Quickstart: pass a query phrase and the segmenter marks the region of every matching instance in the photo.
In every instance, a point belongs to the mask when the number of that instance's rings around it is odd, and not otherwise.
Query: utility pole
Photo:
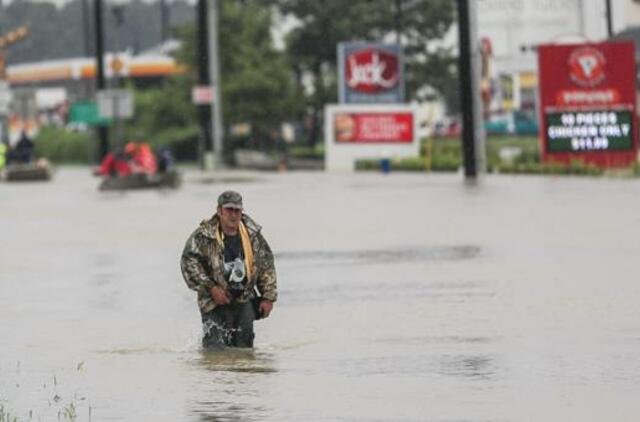
[[[106,87],[104,70],[103,49],[103,37],[102,14],[102,0],[95,0],[95,10],[94,14],[95,18],[96,46],[96,59],[97,65],[96,74],[97,90],[104,90]],[[99,143],[99,160],[101,161],[109,152],[108,126],[98,125]]]
[[[209,53],[210,59],[210,80],[213,92],[213,100],[212,104],[213,112],[212,128],[213,140],[213,168],[220,169],[224,166],[223,153],[224,146],[223,137],[222,101],[221,90],[221,85],[219,59],[219,32],[218,28],[219,0],[209,0],[209,39],[211,40]]]
[[[84,43],[84,54],[86,58],[91,57],[92,54],[90,40],[90,15],[88,3],[88,0],[81,0],[82,23]],[[88,99],[92,97],[92,85],[91,81],[87,79],[88,80],[83,81],[83,98]]]
[[[475,180],[480,172],[484,171],[485,161],[483,116],[480,95],[479,72],[479,44],[477,34],[475,0],[457,0],[458,8],[459,56],[458,73],[459,71],[462,111],[462,137],[465,178]]]
[[[199,86],[210,86],[209,63],[209,48],[207,27],[208,25],[207,0],[198,0],[196,17],[197,31],[198,82]],[[197,106],[201,132],[199,147],[199,153],[201,168],[205,170],[212,170],[213,166],[213,160],[211,136],[211,104],[199,104]]]
[[[605,0],[606,8],[606,14],[607,30],[608,38],[611,38],[613,35],[612,14],[612,9],[611,0]]]
[[[168,0],[160,0],[161,25],[161,42],[164,43],[169,37],[170,8],[169,10],[170,5],[167,4]]]

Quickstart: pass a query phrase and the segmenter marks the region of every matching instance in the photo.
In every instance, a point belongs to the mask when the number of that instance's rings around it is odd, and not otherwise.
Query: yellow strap
[[[244,223],[240,220],[239,228],[239,232],[244,255],[245,259],[245,263],[247,275],[247,279],[250,280],[252,275],[253,265],[254,260],[252,246],[248,231]],[[220,244],[224,246],[224,234],[219,226],[215,234],[217,240]]]
[[[248,231],[244,223],[240,220],[239,229],[240,235],[245,258],[245,262],[247,274],[247,279],[250,280],[252,275],[253,265],[254,260],[252,246]]]

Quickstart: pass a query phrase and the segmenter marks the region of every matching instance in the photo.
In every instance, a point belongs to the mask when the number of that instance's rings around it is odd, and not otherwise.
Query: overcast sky
[[[56,5],[60,6],[68,2],[70,0],[30,0],[28,1],[37,2],[46,2],[56,4]],[[127,3],[131,0],[104,0],[104,3]],[[2,3],[5,4],[9,4],[13,1],[11,0],[3,0]],[[154,3],[160,1],[158,0],[142,0],[149,3],[154,2]],[[187,0],[188,3],[193,3],[196,1],[194,0]]]

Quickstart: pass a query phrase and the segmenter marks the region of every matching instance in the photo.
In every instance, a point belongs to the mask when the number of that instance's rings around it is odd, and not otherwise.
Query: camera
[[[225,273],[228,273],[228,289],[233,297],[238,297],[244,292],[245,288],[244,281],[246,277],[246,270],[244,262],[241,258],[237,257],[233,262],[229,263],[225,263]]]

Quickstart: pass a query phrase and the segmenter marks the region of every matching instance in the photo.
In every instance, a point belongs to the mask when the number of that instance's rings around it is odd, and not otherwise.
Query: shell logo
[[[114,58],[113,58],[110,64],[110,66],[112,70],[115,74],[120,74],[124,67],[124,64],[122,60],[117,57],[116,57]]]
[[[606,76],[605,71],[606,61],[603,54],[598,50],[592,47],[584,47],[578,49],[571,53],[568,62],[570,73],[570,77],[573,82],[582,87],[592,87],[596,86],[602,82]]]

